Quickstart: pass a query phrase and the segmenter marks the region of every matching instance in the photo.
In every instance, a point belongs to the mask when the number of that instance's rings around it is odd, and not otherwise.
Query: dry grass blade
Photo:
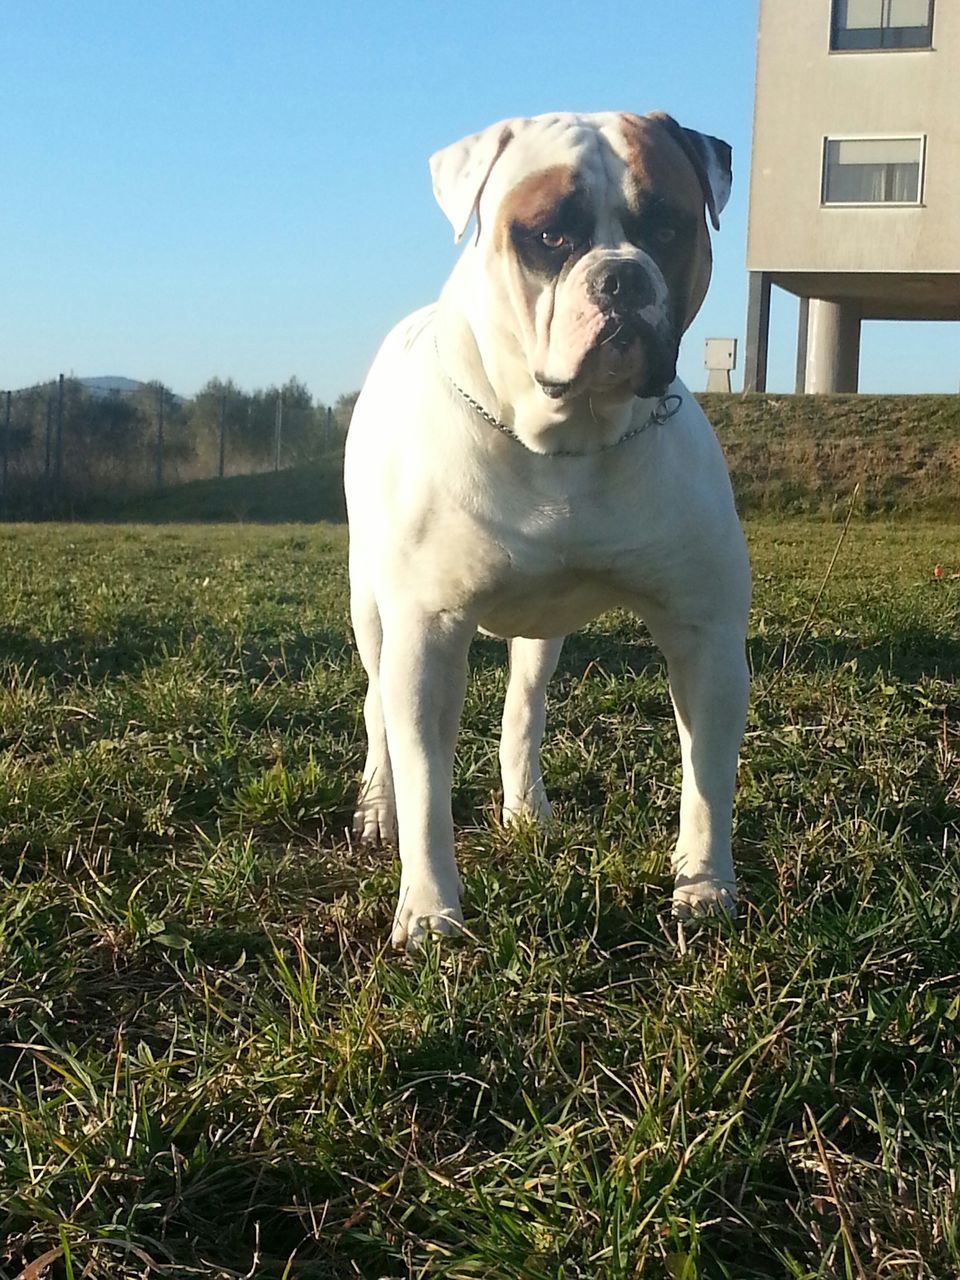
[[[817,1123],[809,1104],[805,1104],[805,1110],[817,1147],[823,1171],[829,1185],[832,1201],[837,1211],[846,1245],[857,1274],[858,1280],[871,1280],[861,1261],[853,1236],[852,1219],[849,1208],[841,1193]]]
[[[61,1246],[49,1250],[31,1262],[16,1276],[14,1280],[43,1280],[48,1270],[56,1260],[60,1258],[63,1252]]]
[[[772,690],[780,676],[788,667],[793,657],[797,652],[812,623],[824,592],[833,574],[842,547],[846,539],[855,509],[860,490],[859,481],[853,489],[844,523],[824,575],[809,611],[789,650],[785,649],[781,666],[769,687]]]

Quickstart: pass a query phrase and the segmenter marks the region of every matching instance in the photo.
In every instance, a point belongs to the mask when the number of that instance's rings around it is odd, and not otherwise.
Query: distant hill
[[[147,385],[141,381],[119,376],[83,377],[77,378],[72,375],[67,375],[67,380],[79,383],[95,396],[101,397],[113,394],[129,394],[140,390]],[[56,387],[57,378],[51,378],[47,381],[13,390],[14,394],[33,391],[40,387]]]
[[[144,382],[120,376],[102,376],[100,377],[84,377],[77,380],[93,394],[102,396],[114,393],[131,393],[139,390],[145,386]]]

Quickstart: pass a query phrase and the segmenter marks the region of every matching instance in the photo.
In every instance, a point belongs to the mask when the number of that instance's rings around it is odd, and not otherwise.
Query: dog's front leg
[[[383,612],[383,642],[380,664],[381,694],[396,797],[401,884],[391,941],[397,948],[415,949],[427,933],[457,933],[461,926],[460,881],[455,862],[451,796],[454,755],[458,725],[465,695],[467,650],[476,624],[454,614],[428,614],[405,605]]]
[[[673,863],[675,875],[674,912],[681,915],[721,911],[732,915],[736,909],[736,882],[731,850],[732,811],[738,755],[746,717],[749,679],[745,656],[745,627],[739,623],[681,625],[661,620],[650,628],[667,659],[671,692],[681,746],[682,768],[680,827]]]

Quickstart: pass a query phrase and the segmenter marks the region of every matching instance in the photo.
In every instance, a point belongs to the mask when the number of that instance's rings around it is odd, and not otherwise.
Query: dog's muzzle
[[[663,395],[676,375],[676,361],[679,342],[663,304],[663,297],[645,264],[628,258],[614,258],[599,262],[590,270],[586,284],[588,298],[606,318],[596,348],[601,365],[610,364],[615,369],[623,362],[629,364],[636,362],[636,375],[631,384],[632,393],[642,397]],[[552,392],[544,388],[548,394],[563,395],[563,390]]]
[[[648,272],[643,264],[629,259],[619,259],[598,263],[588,274],[586,284],[588,297],[601,311],[610,312],[611,318],[628,320],[656,302],[657,292]]]

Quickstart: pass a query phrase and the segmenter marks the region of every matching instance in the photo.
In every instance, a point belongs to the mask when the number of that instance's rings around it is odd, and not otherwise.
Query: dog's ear
[[[493,168],[514,135],[518,121],[499,122],[478,133],[469,136],[435,153],[429,160],[434,193],[440,207],[453,226],[456,242],[460,241],[478,205],[484,188]],[[479,214],[477,233],[479,237]]]
[[[706,207],[715,230],[719,230],[719,216],[726,205],[730,195],[732,183],[732,149],[727,143],[715,137],[682,127],[671,116],[656,111],[648,116],[666,127],[671,135],[683,148],[695,169],[703,190]]]

